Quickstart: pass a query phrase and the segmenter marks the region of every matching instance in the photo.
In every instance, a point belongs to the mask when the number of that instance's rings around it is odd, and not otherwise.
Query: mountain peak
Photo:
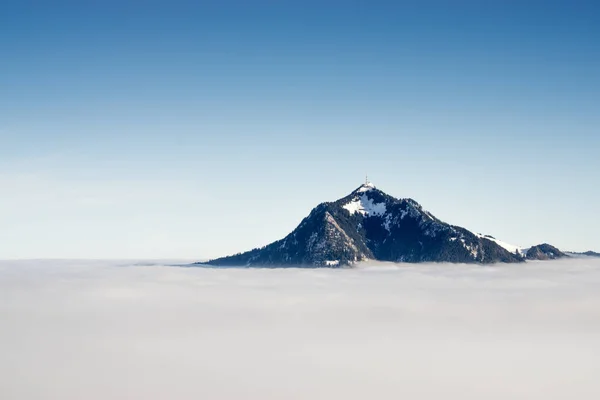
[[[396,198],[383,192],[366,179],[364,183],[347,196],[332,202],[324,202],[313,209],[289,235],[266,246],[242,253],[209,261],[208,264],[237,266],[252,265],[275,266],[279,265],[342,266],[369,259],[398,262],[447,262],[470,263],[523,262],[525,258],[521,248],[513,248],[491,237],[475,234],[466,229],[443,222],[424,209],[415,201],[409,198]],[[558,250],[551,253],[558,254]]]
[[[354,191],[360,193],[369,191],[377,188],[375,186],[372,182],[367,181],[358,188]]]

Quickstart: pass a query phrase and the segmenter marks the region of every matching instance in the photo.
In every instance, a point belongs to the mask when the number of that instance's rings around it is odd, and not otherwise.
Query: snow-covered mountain
[[[242,266],[246,265],[279,266],[305,265],[310,266],[344,266],[359,261],[372,260],[402,262],[413,262],[493,263],[497,262],[516,263],[535,258],[539,255],[546,257],[545,251],[527,253],[524,249],[500,241],[491,236],[472,233],[467,229],[445,223],[424,209],[415,201],[409,198],[399,199],[390,196],[369,183],[365,183],[345,197],[333,202],[326,202],[319,205],[286,237],[264,247],[226,257],[211,260],[206,264],[215,265]]]

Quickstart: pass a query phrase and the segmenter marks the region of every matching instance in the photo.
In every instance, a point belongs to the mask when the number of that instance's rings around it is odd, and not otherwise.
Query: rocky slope
[[[549,260],[567,257],[569,256],[567,255],[555,247],[545,243],[545,244],[536,245],[527,250],[526,255],[526,260]]]

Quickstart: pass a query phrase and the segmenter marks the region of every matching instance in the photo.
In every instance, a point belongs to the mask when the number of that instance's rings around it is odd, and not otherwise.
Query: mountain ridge
[[[530,257],[520,248],[499,241],[492,236],[473,233],[465,228],[443,222],[411,198],[395,198],[376,188],[373,184],[366,182],[346,196],[334,201],[321,203],[312,209],[294,230],[283,238],[260,248],[256,248],[249,251],[215,259],[202,263],[217,266],[290,266],[333,267],[348,266],[357,262],[371,260],[414,263],[423,262],[439,262],[488,264],[497,262],[517,263],[536,258],[532,252]],[[546,253],[540,252],[541,256],[546,257]],[[556,255],[564,254],[557,250]]]

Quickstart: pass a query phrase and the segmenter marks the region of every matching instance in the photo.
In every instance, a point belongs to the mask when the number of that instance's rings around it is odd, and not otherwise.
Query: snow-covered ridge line
[[[491,236],[478,233],[475,234],[480,238],[484,238],[491,241],[495,243],[501,247],[512,253],[516,253],[517,251],[522,255],[526,253],[526,249],[523,248],[523,247],[510,244],[501,241]]]

